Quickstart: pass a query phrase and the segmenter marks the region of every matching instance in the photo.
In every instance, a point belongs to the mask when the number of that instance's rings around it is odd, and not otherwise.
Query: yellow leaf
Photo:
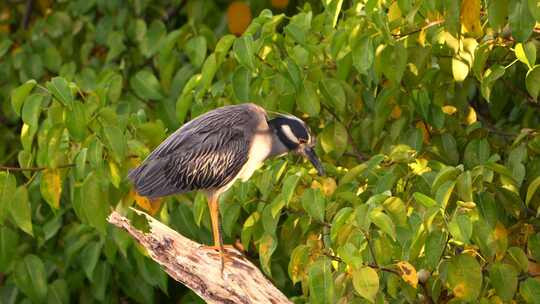
[[[477,115],[474,109],[475,108],[469,107],[469,111],[466,118],[466,122],[469,126],[477,121]]]
[[[337,187],[336,181],[333,178],[329,177],[328,177],[323,179],[322,187],[322,191],[324,195],[328,197],[332,195],[335,191]]]
[[[468,65],[463,59],[456,55],[452,59],[452,73],[454,78],[457,82],[461,82],[464,81],[467,76],[469,72],[469,67]]]
[[[114,187],[119,188],[120,183],[122,178],[121,177],[119,169],[115,162],[111,161],[109,163],[109,171],[111,179],[111,181]]]
[[[134,192],[134,198],[137,205],[145,211],[152,215],[155,215],[159,210],[161,206],[162,201],[159,198],[155,199],[150,199],[146,197],[140,196],[138,193]]]
[[[400,9],[397,0],[390,5],[388,12],[388,18],[389,22],[396,20],[402,16],[401,11]]]
[[[395,105],[393,109],[392,108],[391,116],[393,119],[397,119],[401,117],[402,111],[400,107],[398,106],[400,105]]]
[[[55,209],[58,209],[60,205],[60,197],[62,189],[62,185],[60,175],[58,169],[48,170],[44,171],[42,177],[41,176],[40,190],[43,197],[48,204]]]
[[[504,225],[503,225],[499,222],[498,221],[493,232],[493,238],[494,240],[498,240],[507,238],[508,234],[508,232]]]
[[[415,288],[417,288],[418,282],[418,277],[416,269],[409,263],[405,261],[401,261],[397,263],[397,267],[399,268],[401,275],[402,279],[410,285]]]
[[[423,141],[426,145],[427,144],[430,142],[430,134],[425,123],[422,121],[418,121],[416,124],[416,128],[420,129],[422,132],[423,137]]]
[[[442,110],[445,114],[452,115],[457,111],[457,108],[453,106],[447,105],[442,107]]]
[[[469,33],[475,37],[483,35],[480,20],[480,13],[481,5],[480,0],[463,0],[461,7],[461,12],[460,17],[462,25],[462,31],[465,33]]]

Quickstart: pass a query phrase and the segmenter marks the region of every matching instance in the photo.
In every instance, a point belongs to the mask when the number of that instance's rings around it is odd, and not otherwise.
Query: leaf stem
[[[53,169],[54,168],[44,167],[29,167],[23,168],[11,166],[0,165],[0,170],[11,171],[41,171],[51,169]],[[54,169],[57,169],[70,168],[75,166],[75,164],[64,164],[66,165],[61,165],[55,168]]]

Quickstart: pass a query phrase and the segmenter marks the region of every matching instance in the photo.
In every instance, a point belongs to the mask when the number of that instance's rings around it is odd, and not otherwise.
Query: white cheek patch
[[[295,143],[299,143],[299,141],[297,137],[295,136],[290,127],[291,126],[286,125],[282,125],[281,127],[282,131],[288,139]]]

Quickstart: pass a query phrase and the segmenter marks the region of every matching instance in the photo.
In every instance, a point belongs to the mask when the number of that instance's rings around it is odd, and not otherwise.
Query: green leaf
[[[96,267],[102,248],[102,244],[96,240],[92,242],[88,243],[82,251],[81,258],[82,265],[87,278],[93,283],[94,275],[93,277],[95,267]]]
[[[540,22],[540,2],[536,0],[528,0],[528,6],[530,11],[532,15],[536,20],[538,22]]]
[[[40,189],[42,195],[46,202],[54,209],[58,209],[60,206],[60,197],[62,190],[62,182],[59,171],[55,169],[50,170],[45,170],[41,176]]]
[[[130,78],[129,82],[130,86],[137,95],[141,98],[145,100],[160,100],[164,98],[161,91],[160,83],[156,77],[151,71],[147,70],[139,70],[135,75]]]
[[[540,176],[538,176],[530,183],[527,189],[526,200],[525,202],[527,206],[528,206],[530,202],[537,190],[540,186]]]
[[[214,51],[217,57],[217,62],[220,63],[224,60],[225,57],[228,53],[236,38],[234,35],[225,35],[222,37],[220,39],[217,43]]]
[[[302,112],[312,117],[317,117],[319,114],[321,108],[320,103],[319,96],[318,96],[316,88],[312,82],[308,80],[303,82],[303,85],[297,97],[297,101],[298,109]]]
[[[330,107],[334,108],[337,113],[342,113],[345,111],[346,103],[346,96],[343,87],[339,81],[335,79],[331,78],[327,78],[320,82],[319,88],[326,98],[331,102]]]
[[[0,272],[4,273],[8,273],[8,271],[15,260],[19,243],[19,234],[15,231],[8,227],[0,227]]]
[[[444,209],[446,209],[447,205],[455,186],[456,181],[450,181],[450,180],[442,184],[436,192],[436,200],[439,206],[440,206]]]
[[[234,55],[239,63],[250,71],[253,71],[255,67],[254,48],[253,43],[253,39],[250,34],[236,39],[234,42],[233,49]]]
[[[532,235],[528,237],[527,247],[530,253],[535,260],[540,261],[540,234],[538,233],[537,233]]]
[[[63,113],[65,113],[65,120],[66,126],[71,136],[77,141],[82,142],[86,138],[87,134],[87,122],[84,103],[76,102],[73,105],[71,110],[67,110]]]
[[[9,207],[11,203],[16,187],[16,181],[15,176],[11,174],[7,171],[2,171],[0,174],[0,224],[3,224],[5,218],[9,213]]]
[[[47,88],[53,95],[53,96],[65,106],[71,107],[73,103],[74,99],[71,89],[68,82],[64,78],[60,77],[54,77],[50,81],[46,83]]]
[[[359,295],[373,303],[375,302],[375,299],[379,289],[379,278],[377,272],[373,269],[369,267],[363,267],[353,271],[352,275],[352,279],[354,288]]]
[[[528,270],[528,260],[527,256],[523,250],[524,249],[522,249],[518,247],[510,247],[507,252],[511,260],[520,271],[525,272]]]
[[[270,263],[271,257],[276,249],[278,243],[276,239],[272,235],[268,234],[264,234],[264,235],[260,240],[258,245],[259,251],[260,262],[263,270],[267,275],[271,276],[271,270]]]
[[[430,232],[427,237],[425,243],[425,249],[426,265],[431,269],[437,269],[438,264],[441,259],[445,249],[447,241],[447,235],[441,230],[435,230]]]
[[[513,37],[519,42],[523,42],[527,40],[531,34],[535,25],[535,20],[531,14],[529,10],[528,0],[515,0],[509,2],[509,22]]]
[[[414,194],[413,192],[413,196],[416,201],[429,208],[429,207],[436,206],[437,204],[437,202],[428,196],[424,194],[419,192],[415,192]]]
[[[281,191],[281,195],[283,196],[284,203],[288,205],[291,200],[292,199],[298,183],[300,180],[301,176],[298,174],[291,174],[286,177],[282,182],[283,186]]]
[[[114,158],[116,162],[120,163],[124,162],[127,151],[127,141],[125,136],[121,129],[116,126],[112,125],[103,125],[105,137],[112,152]]]
[[[390,197],[384,201],[382,205],[385,209],[390,215],[397,226],[405,226],[407,222],[407,213],[405,203],[398,197]]]
[[[489,1],[487,10],[488,19],[490,26],[497,30],[501,30],[506,24],[506,20],[508,16],[508,2],[497,0]]]
[[[395,83],[399,83],[403,76],[406,68],[408,55],[407,50],[402,44],[398,44],[394,46],[387,45],[377,56],[377,64],[382,72],[387,78]]]
[[[206,57],[207,46],[207,42],[204,36],[196,36],[187,41],[185,45],[184,49],[192,65],[197,68],[201,66],[203,62]]]
[[[522,43],[517,43],[514,49],[516,56],[520,61],[526,64],[529,68],[533,67],[536,61],[536,48],[535,44],[531,41],[524,44]]]
[[[13,44],[13,41],[7,37],[4,36],[0,41],[0,59],[7,53]]]
[[[472,183],[471,171],[466,171],[462,173],[461,173],[457,179],[457,189],[460,199],[466,202],[472,202],[473,200]]]
[[[22,108],[22,113],[21,115],[23,122],[33,128],[37,128],[39,124],[39,118],[42,108],[43,95],[36,94],[32,94],[26,98],[26,100]]]
[[[354,44],[352,52],[352,58],[354,67],[357,69],[358,73],[362,74],[366,74],[373,64],[374,60],[374,52],[372,39],[368,36],[365,36],[361,38],[360,37],[359,41]]]
[[[508,264],[504,264],[497,262],[491,266],[489,270],[489,275],[491,283],[494,287],[498,296],[504,301],[508,301],[512,299],[514,295],[517,290],[518,280],[518,274],[514,268]]]
[[[237,68],[232,77],[233,92],[238,100],[242,102],[250,102],[250,90],[251,72],[243,66]]]
[[[25,186],[19,186],[14,192],[11,200],[9,209],[11,216],[18,227],[25,232],[33,236],[32,224],[31,213],[31,208],[30,203],[28,199],[28,194],[27,190]]]
[[[495,64],[485,71],[483,77],[481,85],[481,92],[483,97],[488,101],[490,100],[492,89],[494,84],[496,80],[503,76],[505,73],[505,69],[503,66]]]
[[[462,254],[452,258],[449,263],[447,271],[447,282],[455,297],[464,301],[473,301],[477,299],[480,293],[483,279],[481,267],[474,257],[466,254]]]
[[[395,225],[390,217],[381,211],[376,209],[375,209],[371,211],[369,216],[371,221],[379,228],[384,232],[390,236],[393,240],[396,240],[396,230]]]
[[[348,134],[346,129],[341,123],[337,122],[333,122],[327,125],[320,136],[321,146],[326,153],[331,153],[338,157],[339,157],[346,151],[348,142]]]
[[[58,279],[48,286],[47,303],[52,304],[69,304],[70,302],[69,292],[66,281],[62,279]]]
[[[294,284],[300,282],[306,274],[306,265],[308,265],[309,259],[309,246],[302,244],[300,244],[292,251],[289,262],[288,269],[289,276]]]
[[[218,65],[217,61],[216,56],[215,54],[211,54],[205,61],[202,68],[201,73],[200,83],[199,85],[202,90],[206,90],[210,86],[219,66]]]
[[[472,232],[473,226],[469,215],[463,214],[459,214],[453,217],[452,221],[449,223],[448,228],[449,232],[451,233],[455,241],[463,243],[468,244],[471,236],[472,236]]]
[[[104,200],[102,193],[104,193],[100,180],[95,173],[90,173],[82,185],[81,198],[82,211],[85,219],[92,226],[104,234],[106,230],[106,217],[109,212],[108,205]]]
[[[520,284],[520,294],[526,302],[526,303],[539,304],[540,302],[540,282],[534,278],[527,278],[525,281]]]
[[[307,189],[304,193],[301,199],[302,206],[307,212],[311,217],[320,222],[324,222],[325,206],[326,205],[324,197],[319,189]]]
[[[537,99],[540,92],[540,65],[536,65],[531,69],[527,72],[525,82],[527,90],[532,97],[536,100]]]
[[[335,303],[334,296],[335,292],[334,291],[335,289],[331,263],[329,259],[325,257],[318,260],[310,265],[308,272],[309,285],[310,297],[310,303],[321,304],[330,304]]]
[[[29,254],[16,263],[14,273],[14,280],[17,287],[35,303],[43,303],[47,295],[47,284],[45,268],[43,263],[37,255]]]
[[[11,91],[11,103],[12,107],[16,114],[20,116],[21,114],[21,109],[25,100],[35,86],[36,85],[36,81],[32,79],[25,82],[25,83]]]
[[[196,224],[200,227],[201,222],[204,214],[207,209],[207,204],[206,200],[205,195],[201,193],[197,193],[193,204],[193,209],[192,207],[194,219]]]

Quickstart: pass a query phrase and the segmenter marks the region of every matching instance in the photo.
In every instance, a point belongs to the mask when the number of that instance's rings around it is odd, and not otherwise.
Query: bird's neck
[[[277,130],[274,130],[275,126],[271,123],[269,123],[270,130],[269,134],[271,138],[271,149],[269,154],[267,158],[279,156],[281,156],[289,152],[290,152],[290,150],[282,141],[279,137],[276,131]]]

